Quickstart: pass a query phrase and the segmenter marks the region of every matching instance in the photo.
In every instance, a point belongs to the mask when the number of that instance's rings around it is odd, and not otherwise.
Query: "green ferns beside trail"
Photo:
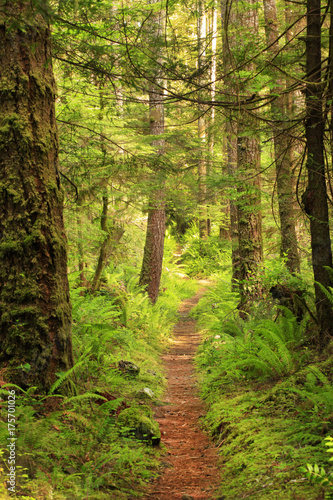
[[[221,494],[233,499],[254,498],[260,500],[318,500],[329,497],[324,491],[325,481],[308,481],[309,471],[305,464],[319,464],[318,468],[323,467],[326,479],[331,471],[323,443],[326,436],[332,434],[333,422],[333,359],[329,352],[318,354],[309,341],[314,336],[313,325],[308,324],[305,318],[300,324],[288,309],[278,307],[267,297],[265,306],[260,303],[256,304],[247,321],[240,320],[236,309],[237,297],[226,284],[226,275],[217,275],[215,284],[194,310],[192,314],[197,318],[204,333],[204,339],[196,358],[200,379],[202,395],[209,409],[203,422],[219,447],[222,465]]]
[[[305,322],[298,324],[296,319],[291,312],[284,308],[284,316],[280,315],[276,322],[272,320],[264,319],[260,321],[236,322],[229,321],[224,326],[225,330],[214,336],[208,337],[199,357],[200,363],[211,368],[216,366],[219,374],[228,379],[252,378],[259,380],[268,380],[279,379],[296,371],[305,358],[306,354],[301,355],[295,350],[305,338]]]
[[[157,303],[153,306],[137,284],[136,268],[123,265],[106,269],[106,284],[93,296],[85,288],[75,288],[76,275],[72,275],[73,331],[73,347],[76,365],[66,373],[60,373],[47,397],[35,393],[35,388],[24,391],[15,386],[16,397],[17,461],[16,478],[17,496],[8,494],[0,488],[0,498],[24,498],[28,500],[53,499],[123,500],[142,497],[149,481],[157,474],[159,451],[157,447],[152,448],[151,443],[158,433],[158,429],[153,427],[155,436],[142,440],[136,431],[127,432],[124,417],[118,418],[123,411],[139,411],[153,402],[157,402],[162,395],[165,383],[158,356],[167,345],[172,332],[172,326],[177,320],[177,311],[180,300],[192,296],[197,287],[196,283],[181,278],[174,262],[172,242],[166,241],[166,250],[162,283],[163,290]],[[7,416],[8,390],[2,387],[0,394],[0,440],[3,446],[0,456],[0,485],[6,481],[8,470],[6,443],[8,435]],[[118,363],[122,360],[130,361],[141,370],[136,375],[122,370]],[[145,398],[144,388],[149,388],[154,394],[153,401]],[[156,425],[147,414],[144,418],[145,425]],[[23,366],[22,370],[28,370],[30,366]]]

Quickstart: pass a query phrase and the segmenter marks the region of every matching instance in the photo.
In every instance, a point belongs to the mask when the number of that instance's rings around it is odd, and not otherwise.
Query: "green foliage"
[[[193,315],[198,318],[205,337],[196,358],[201,384],[202,395],[209,407],[204,423],[221,450],[222,469],[221,494],[237,499],[252,496],[261,500],[276,498],[283,500],[320,498],[321,482],[309,483],[300,473],[299,467],[314,460],[318,463],[323,460],[323,452],[318,446],[324,434],[331,430],[333,409],[332,376],[332,360],[316,362],[317,353],[310,350],[306,319],[299,323],[288,308],[273,305],[269,296],[265,308],[263,299],[245,321],[241,320],[235,307],[238,301],[237,295],[231,292],[226,273],[216,274],[214,285],[193,311]],[[274,285],[277,274],[276,267],[271,274],[272,279],[267,286]]]
[[[229,262],[231,249],[228,241],[222,240],[217,236],[209,236],[206,240],[202,240],[199,238],[198,229],[194,224],[192,227],[185,235],[183,243],[183,248],[182,261],[189,276],[201,277],[208,277],[212,274],[229,268]]]
[[[276,322],[269,320],[242,323],[236,324],[230,321],[226,326],[228,333],[221,331],[221,334],[208,339],[200,360],[205,365],[210,367],[227,379],[239,379],[243,378],[265,380],[279,379],[295,372],[304,359],[294,352],[294,348],[304,339],[304,325],[298,325],[295,317],[289,311],[285,310],[286,316],[280,316]],[[214,362],[212,363],[211,356],[212,350]]]
[[[215,285],[193,311],[193,315],[200,318],[200,324],[205,328],[209,328],[210,332],[200,350],[198,361],[201,366],[209,368],[217,377],[230,380],[251,379],[267,380],[283,378],[293,373],[307,361],[307,353],[306,349],[300,356],[299,348],[306,340],[306,318],[299,324],[293,314],[286,307],[279,307],[280,313],[275,319],[267,318],[251,318],[245,321],[233,314],[237,301],[237,297],[226,283],[226,275],[219,275]]]
[[[110,498],[120,500],[141,497],[146,490],[148,482],[156,475],[159,448],[152,449],[150,444],[158,442],[159,432],[157,424],[151,420],[149,415],[142,416],[141,431],[150,433],[146,442],[139,435],[118,431],[124,429],[125,423],[117,420],[119,415],[143,410],[138,393],[147,387],[153,391],[157,400],[161,397],[165,383],[158,355],[168,344],[172,327],[176,321],[179,300],[192,294],[197,285],[180,273],[175,263],[175,252],[177,248],[173,239],[168,237],[166,241],[166,249],[162,283],[165,288],[154,307],[137,285],[137,269],[127,264],[106,268],[106,280],[98,293],[91,295],[82,287],[76,288],[77,277],[73,272],[71,292],[73,307],[73,347],[76,361],[74,367],[65,373],[60,373],[47,396],[36,395],[36,387],[25,390],[9,385],[16,390],[17,460],[17,482],[19,486],[19,494],[33,498],[52,498],[56,500],[92,498],[98,500]],[[6,405],[8,393],[5,386],[1,389],[0,424],[0,441],[6,444],[8,435]],[[135,377],[129,376],[117,366],[120,360],[130,360],[140,368],[140,373]],[[7,454],[5,445],[0,465],[3,470],[2,478],[8,471]]]
[[[333,499],[333,472],[327,473],[323,467],[319,467],[316,463],[315,465],[307,464],[307,466],[300,467],[300,471],[304,473],[307,478],[312,482],[321,486],[326,490],[325,498],[329,499]],[[333,453],[333,439],[330,435],[325,438],[325,444],[328,448],[326,451],[329,453]],[[332,456],[328,461],[333,461]]]

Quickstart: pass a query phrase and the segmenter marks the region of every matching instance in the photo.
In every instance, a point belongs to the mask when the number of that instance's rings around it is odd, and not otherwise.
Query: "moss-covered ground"
[[[196,359],[200,380],[202,396],[206,402],[208,411],[202,422],[219,449],[222,470],[221,493],[223,498],[237,500],[248,498],[264,500],[317,500],[330,497],[330,489],[323,489],[318,480],[310,482],[305,471],[307,464],[317,464],[325,469],[326,475],[333,470],[325,446],[325,437],[333,433],[333,402],[332,373],[333,361],[329,348],[323,353],[318,353],[316,347],[312,349],[308,341],[313,332],[309,332],[309,325],[299,325],[291,316],[283,317],[266,296],[265,318],[262,305],[245,321],[240,320],[236,307],[238,297],[231,293],[225,274],[220,276],[193,313],[200,323],[204,338]],[[293,321],[292,336],[286,343],[284,336]],[[275,338],[267,334],[270,329],[276,332]]]

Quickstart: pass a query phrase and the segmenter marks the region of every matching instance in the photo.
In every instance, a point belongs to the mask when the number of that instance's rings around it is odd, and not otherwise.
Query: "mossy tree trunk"
[[[261,195],[260,160],[260,143],[257,130],[259,129],[255,111],[251,109],[251,105],[241,104],[238,120],[237,155],[238,193],[239,194],[237,206],[238,219],[239,265],[238,275],[241,300],[239,307],[240,311],[247,311],[248,305],[253,299],[261,295],[262,290],[259,281],[255,278],[263,257],[262,232]],[[239,11],[239,21],[242,28],[242,36],[248,38],[249,50],[251,50],[251,43],[255,45],[256,37],[259,29],[257,5],[251,0],[244,11]],[[254,71],[255,67],[248,52],[246,56],[250,61],[246,66],[247,71]],[[242,88],[242,93],[247,94],[247,88]],[[248,102],[253,99],[249,95]]]
[[[306,68],[307,72],[306,101],[306,133],[307,155],[308,187],[302,198],[305,210],[310,219],[311,244],[312,252],[312,263],[315,282],[315,294],[318,319],[321,329],[321,347],[325,346],[333,335],[332,308],[330,302],[317,283],[319,283],[325,287],[332,287],[332,281],[326,267],[332,267],[332,255],[329,226],[324,151],[324,131],[322,83],[321,69],[321,0],[307,0]]]
[[[239,196],[237,208],[238,220],[239,259],[238,270],[239,288],[241,296],[241,303],[245,304],[262,293],[259,283],[255,278],[260,264],[263,258],[262,237],[261,193],[260,188],[260,155],[259,142],[256,137],[240,135],[237,142],[238,170],[239,178],[243,179],[238,188]]]
[[[0,253],[0,360],[5,380],[15,383],[22,387],[35,386],[41,391],[46,392],[57,378],[56,373],[68,370],[73,364],[71,337],[71,310],[67,272],[66,238],[63,221],[63,199],[58,170],[58,142],[55,115],[55,84],[52,71],[50,30],[45,20],[28,1],[3,2],[0,14]]]
[[[153,69],[153,74],[150,78],[149,89],[149,121],[150,125],[149,132],[153,136],[152,145],[155,150],[155,155],[153,169],[153,173],[151,177],[151,189],[149,197],[148,218],[145,245],[139,284],[145,288],[152,303],[154,304],[158,298],[162,269],[164,247],[165,225],[165,175],[163,171],[162,159],[164,154],[165,142],[163,137],[158,138],[164,133],[164,111],[163,82],[161,71],[161,44],[163,32],[164,18],[164,12],[160,11],[152,15],[151,19],[149,36],[152,52],[154,52],[157,59],[157,63]]]
[[[290,151],[293,143],[287,133],[287,129],[290,128],[290,118],[286,112],[285,83],[273,64],[272,70],[272,79],[276,82],[275,86],[271,89],[271,94],[273,98],[271,103],[272,127],[274,142],[275,161],[276,171],[276,178],[280,223],[281,246],[280,249],[281,256],[286,256],[286,263],[287,267],[292,274],[300,271],[300,261],[298,253],[295,221],[292,165]],[[265,24],[266,38],[269,53],[273,60],[277,57],[280,51],[279,42],[279,35],[277,15],[275,0],[263,0]]]

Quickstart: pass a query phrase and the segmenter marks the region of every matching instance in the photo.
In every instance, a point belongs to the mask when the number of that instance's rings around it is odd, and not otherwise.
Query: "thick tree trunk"
[[[258,296],[261,292],[260,284],[254,280],[263,257],[262,238],[262,228],[260,180],[260,155],[259,142],[257,138],[241,134],[238,138],[237,144],[238,168],[239,178],[244,178],[244,183],[239,184],[239,198],[237,207],[238,219],[239,256],[238,277],[240,286],[241,304],[247,303]]]
[[[139,284],[145,288],[152,303],[154,304],[158,298],[160,282],[162,271],[165,229],[165,194],[164,190],[165,178],[163,171],[160,167],[159,160],[163,156],[165,144],[164,138],[157,137],[152,142],[156,152],[155,166],[153,167],[154,173],[151,180],[153,185],[149,198],[149,205],[146,238],[144,253],[140,277]],[[150,134],[155,137],[164,134],[164,104],[163,91],[158,84],[162,82],[160,71],[161,66],[158,63],[155,74],[151,79],[149,94],[149,108]],[[163,20],[162,11],[153,16],[151,27],[151,44],[155,43],[160,44],[163,30]],[[159,61],[160,62],[160,54],[155,54]]]
[[[272,71],[272,77],[276,83],[271,92],[272,96],[276,96],[271,104],[272,122],[272,126],[274,141],[277,191],[280,221],[281,247],[280,248],[281,256],[287,256],[287,266],[291,273],[295,273],[300,271],[300,264],[297,246],[297,240],[295,224],[292,166],[290,153],[291,147],[291,142],[286,133],[286,129],[290,124],[287,117],[284,91],[285,87],[281,77],[273,66]],[[277,16],[275,0],[263,0],[265,23],[266,38],[269,52],[274,59],[279,53],[279,46],[278,37],[279,37]]]
[[[142,267],[139,282],[141,286],[145,287],[152,303],[155,303],[158,297],[162,268],[164,246],[165,224],[165,207],[164,178],[163,173],[158,172],[158,165],[157,170],[153,177],[154,185],[149,197],[149,202],[147,228]],[[164,112],[163,95],[158,92],[151,91],[149,95],[150,103],[150,133],[155,136],[163,134],[164,130]],[[157,148],[157,155],[163,155],[164,149],[164,139],[155,140],[151,143]]]
[[[263,257],[262,236],[261,191],[260,164],[260,148],[258,134],[258,122],[253,112],[247,113],[246,104],[240,108],[238,124],[237,153],[238,188],[239,196],[237,205],[238,219],[239,259],[239,278],[241,301],[239,307],[241,311],[246,311],[251,300],[259,296],[262,292],[260,282],[255,278]],[[258,32],[258,16],[255,3],[251,1],[253,8],[238,16],[245,35],[247,32],[249,37],[254,37]],[[255,71],[254,63],[249,63],[246,67],[247,71]],[[246,87],[242,92],[247,93]]]
[[[164,244],[165,224],[164,191],[162,190],[159,192],[155,191],[155,200],[150,200],[153,202],[153,206],[149,208],[148,215],[146,239],[140,279],[140,285],[145,287],[148,293],[150,300],[154,304],[158,298],[160,282],[162,271],[163,254]]]
[[[0,195],[0,358],[5,379],[24,387],[35,385],[41,391],[47,391],[56,379],[56,373],[69,369],[73,363],[70,328],[71,324],[71,311],[67,273],[66,239],[63,222],[62,204],[63,200],[58,171],[58,143],[54,104],[55,96],[55,84],[52,70],[50,32],[43,18],[35,12],[29,1],[3,2],[0,17]]]
[[[321,68],[321,0],[307,0],[307,22],[306,55],[307,84],[306,89],[306,130],[308,185],[307,189],[303,196],[304,208],[310,219],[310,224],[312,255],[312,262],[315,281],[326,287],[332,286],[332,281],[328,272],[325,267],[332,267],[332,256],[329,226],[323,139],[324,130]],[[332,309],[329,301],[318,285],[315,284],[316,305],[318,318],[321,329],[321,347],[325,346],[333,334]]]

